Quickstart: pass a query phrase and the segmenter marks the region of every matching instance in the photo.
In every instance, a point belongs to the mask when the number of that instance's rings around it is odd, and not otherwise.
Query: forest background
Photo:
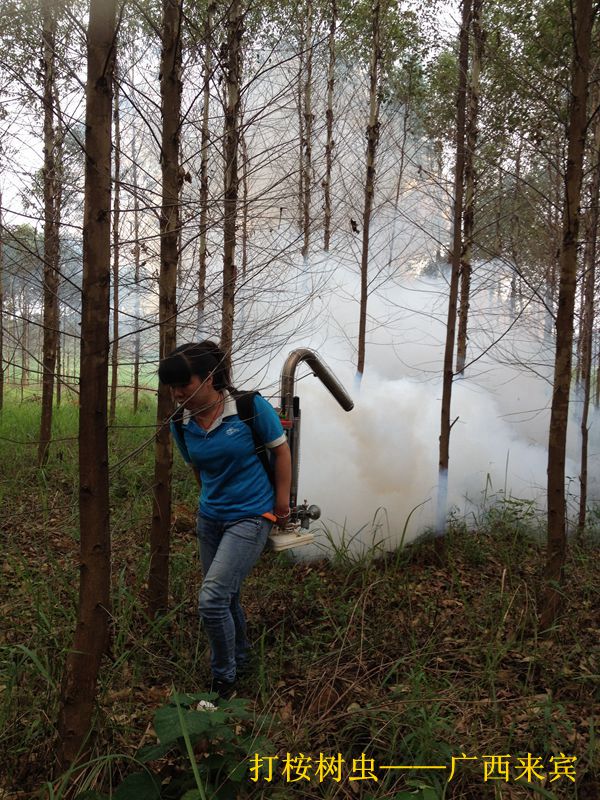
[[[600,343],[595,304],[600,157],[597,6],[589,0],[514,3],[464,0],[461,6],[387,2],[221,3],[5,0],[0,10],[0,432],[3,568],[0,719],[6,754],[0,785],[2,797],[347,797],[597,797],[598,578],[593,567],[598,544]],[[279,370],[291,348],[316,349],[355,397],[355,409],[346,416],[306,373],[298,384],[304,416],[300,494],[324,507],[315,549],[304,562],[269,553],[248,588],[257,660],[244,700],[210,713],[196,709],[209,675],[195,611],[194,486],[173,455],[168,429],[173,399],[155,380],[157,362],[177,344],[204,338],[220,341],[232,363],[236,385],[259,390],[279,405]],[[252,752],[309,757],[339,753],[348,767],[364,753],[381,763],[400,753],[407,764],[440,765],[463,753],[458,775],[380,768],[365,782],[323,780],[318,771],[294,786],[250,780]],[[510,770],[490,765],[483,753],[510,753]]]

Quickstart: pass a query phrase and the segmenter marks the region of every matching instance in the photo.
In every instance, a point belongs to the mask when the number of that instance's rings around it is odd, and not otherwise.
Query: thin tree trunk
[[[308,257],[310,241],[312,173],[312,123],[313,119],[312,110],[312,45],[313,7],[312,0],[306,0],[306,76],[304,88],[304,148],[303,171],[303,244],[301,252],[304,259]]]
[[[25,387],[28,383],[29,377],[29,316],[30,310],[28,301],[26,297],[23,298],[23,315],[21,341],[21,369],[20,392],[21,404],[24,399],[24,391]]]
[[[468,336],[467,332],[470,301],[470,292],[474,230],[474,208],[477,176],[475,166],[475,155],[477,146],[481,64],[483,56],[484,36],[481,26],[481,14],[482,0],[474,0],[473,4],[472,23],[474,46],[471,69],[468,104],[468,117],[466,124],[465,181],[465,194],[463,218],[463,243],[460,273],[460,300],[457,345],[457,356],[456,373],[463,376],[466,361]]]
[[[592,0],[577,0],[575,7],[575,37],[572,67],[571,97],[569,119],[567,164],[563,216],[563,231],[560,259],[559,297],[556,324],[556,342],[554,379],[549,434],[548,459],[548,528],[547,561],[544,577],[545,585],[541,609],[541,625],[545,630],[553,623],[561,606],[563,573],[567,546],[565,485],[565,460],[572,358],[574,310],[577,267],[577,244],[580,216],[580,204],[586,132],[588,83],[590,67],[591,32],[593,23]]]
[[[162,127],[161,152],[162,186],[162,205],[160,221],[160,248],[161,260],[159,284],[160,359],[165,358],[176,346],[176,292],[178,267],[180,214],[179,207],[181,180],[179,163],[182,84],[181,76],[182,58],[181,36],[182,0],[163,0],[162,48],[160,75]],[[168,420],[174,408],[169,387],[159,383],[152,522],[150,541],[151,556],[148,586],[148,608],[151,618],[168,607],[170,529],[171,519],[172,446]]]
[[[60,306],[59,304],[57,316],[57,337],[56,360],[56,366],[55,370],[56,374],[56,407],[60,409],[62,396],[63,371],[62,364],[62,352],[61,321]]]
[[[109,635],[111,546],[109,522],[107,420],[108,367],[109,353],[111,136],[112,75],[114,62],[116,0],[90,0],[88,35],[88,70],[86,92],[85,180],[80,384],[79,463],[80,497],[80,586],[78,615],[73,646],[67,656],[61,699],[59,725],[61,766],[65,767],[84,756],[88,746],[98,673],[102,656],[106,650]]]
[[[120,213],[120,150],[121,144],[118,77],[117,73],[118,68],[115,63],[115,73],[113,78],[114,90],[114,104],[113,111],[114,133],[114,193],[112,226],[113,242],[113,260],[112,264],[113,280],[113,337],[111,352],[111,381],[109,421],[113,425],[116,415],[116,402],[118,379],[119,340],[119,235]]]
[[[226,104],[225,111],[224,144],[225,169],[224,174],[224,222],[223,265],[223,294],[221,340],[221,347],[231,360],[234,314],[236,275],[235,259],[237,206],[239,181],[237,161],[239,140],[240,90],[243,20],[242,0],[232,0],[228,13],[227,30]]]
[[[5,369],[4,338],[4,286],[3,282],[4,270],[4,234],[2,208],[2,192],[0,186],[0,412],[4,404]],[[8,379],[11,379],[8,370],[10,365],[6,365]]]
[[[391,268],[392,264],[396,234],[397,221],[400,195],[404,174],[406,155],[406,146],[408,138],[408,134],[410,110],[409,99],[412,93],[412,73],[406,88],[406,97],[404,102],[402,130],[402,137],[400,147],[400,162],[398,168],[392,225],[392,232],[391,232],[387,266],[388,270]]]
[[[47,461],[51,436],[54,386],[58,332],[58,286],[60,205],[56,163],[57,138],[55,124],[55,50],[56,10],[50,0],[43,0],[42,5],[43,70],[44,90],[43,95],[44,117],[44,269],[42,403],[37,466],[43,466]]]
[[[248,165],[248,151],[242,114],[242,123],[240,126],[240,144],[242,159],[242,264],[241,268],[242,276],[245,280],[247,270],[248,256],[248,230],[249,204],[248,200],[249,194]]]
[[[581,344],[579,360],[583,395],[581,426],[580,492],[577,536],[582,537],[585,528],[587,508],[588,482],[589,411],[592,387],[592,375],[595,285],[600,192],[600,122],[597,115],[600,99],[600,93],[597,88],[592,94],[591,112],[596,115],[594,125],[594,138],[592,154],[593,174],[590,194],[591,202],[586,239],[587,246],[585,251],[583,284],[584,294],[582,305]]]
[[[305,47],[304,38],[304,26],[303,21],[300,24],[300,29],[298,46],[299,54],[299,61],[297,85],[297,99],[298,121],[299,140],[298,181],[298,228],[301,232],[303,228],[303,207],[304,185],[304,158],[305,136],[305,119],[303,111],[303,85],[302,81],[304,72],[304,51]]]
[[[373,0],[372,11],[372,39],[370,65],[369,118],[367,129],[366,171],[364,201],[361,264],[361,282],[359,324],[357,368],[357,381],[361,380],[364,372],[366,344],[366,329],[368,285],[369,234],[373,202],[376,165],[376,154],[379,135],[379,106],[378,75],[380,67],[381,54],[380,41],[380,0]]]
[[[336,57],[335,40],[337,21],[337,0],[331,0],[331,15],[328,40],[328,48],[329,58],[327,76],[326,138],[325,152],[326,156],[326,170],[323,184],[324,192],[324,251],[329,252],[331,233],[332,210],[331,205],[331,179],[334,147],[333,130],[334,115],[333,110],[333,100],[335,81],[335,61]]]
[[[210,139],[209,121],[210,101],[210,84],[212,68],[212,19],[215,7],[213,3],[209,3],[206,13],[204,35],[203,94],[203,109],[201,135],[200,194],[200,231],[197,314],[197,320],[198,338],[201,339],[204,326],[204,320],[206,297],[207,249],[209,196],[208,158]]]
[[[135,301],[134,303],[136,330],[134,340],[133,398],[133,413],[137,414],[139,403],[139,382],[140,360],[140,299],[139,292],[140,270],[140,234],[139,211],[138,176],[136,133],[134,124],[132,131],[132,170],[133,192],[133,205],[134,273]]]
[[[455,339],[460,266],[462,249],[462,224],[464,181],[467,80],[469,57],[469,32],[471,13],[471,0],[462,0],[462,19],[459,37],[459,55],[457,105],[456,157],[454,191],[453,230],[453,244],[451,256],[451,275],[449,293],[445,348],[444,356],[441,418],[437,512],[437,534],[441,535],[445,532],[447,508],[447,491],[450,435],[452,424],[450,420],[453,376],[453,359]]]

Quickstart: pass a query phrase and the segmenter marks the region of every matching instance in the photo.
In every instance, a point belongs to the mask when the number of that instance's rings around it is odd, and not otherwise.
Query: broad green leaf
[[[157,710],[154,719],[154,728],[161,744],[164,745],[175,742],[183,736],[183,732],[179,718],[177,708],[172,706],[166,706]],[[182,710],[182,719],[190,736],[198,734],[205,734],[213,728],[212,713],[189,711]]]
[[[116,790],[113,796],[114,800],[160,800],[160,785],[155,776],[147,771],[132,774],[126,777]]]
[[[140,749],[136,755],[137,760],[143,763],[161,758],[172,748],[172,744],[158,744],[156,745],[148,745]]]

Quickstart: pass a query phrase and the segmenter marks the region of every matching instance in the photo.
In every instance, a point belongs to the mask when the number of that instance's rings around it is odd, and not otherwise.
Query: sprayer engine
[[[298,505],[298,483],[299,475],[301,416],[299,399],[294,393],[295,369],[301,361],[306,362],[314,374],[326,387],[344,410],[349,411],[353,408],[353,401],[342,385],[314,351],[304,348],[291,351],[284,364],[281,375],[281,406],[278,410],[291,452],[292,464],[292,475],[290,495],[290,519],[284,529],[276,528],[269,538],[274,550],[284,550],[310,543],[314,540],[314,534],[309,532],[310,522],[320,518],[321,512],[319,507],[306,501]]]

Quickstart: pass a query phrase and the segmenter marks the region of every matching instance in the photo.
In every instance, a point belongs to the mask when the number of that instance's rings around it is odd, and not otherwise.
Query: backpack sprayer
[[[281,406],[278,410],[291,452],[292,464],[292,475],[290,495],[290,519],[284,529],[276,528],[269,538],[273,549],[279,551],[307,544],[314,540],[314,534],[309,532],[310,522],[320,518],[321,512],[319,507],[305,501],[298,506],[298,487],[300,452],[301,415],[299,398],[294,394],[295,371],[299,363],[306,362],[314,374],[325,386],[345,411],[350,411],[354,406],[352,399],[331,371],[314,351],[306,348],[299,348],[289,354],[284,364],[281,375]]]

